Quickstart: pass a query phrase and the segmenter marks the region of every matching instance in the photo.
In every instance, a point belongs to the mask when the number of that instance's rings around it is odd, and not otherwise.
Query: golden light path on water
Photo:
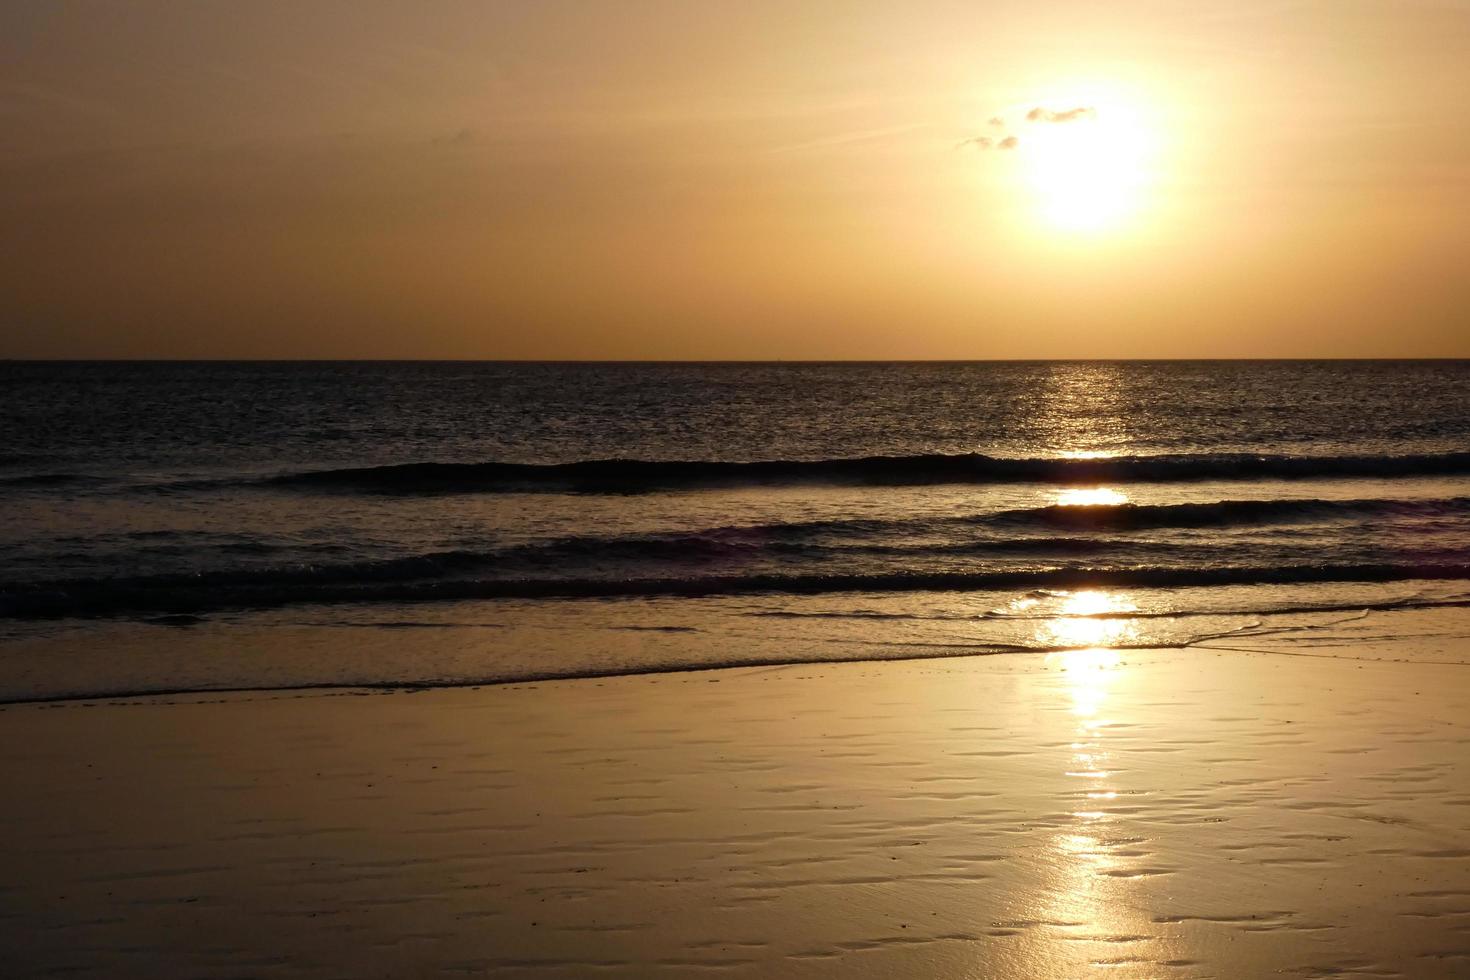
[[[1046,666],[1057,673],[1064,702],[1055,711],[1065,712],[1059,758],[1064,782],[1076,786],[1066,797],[1040,863],[1045,870],[1027,916],[1073,940],[1091,939],[1115,951],[1092,962],[1094,966],[1124,965],[1116,955],[1117,941],[1149,932],[1135,920],[1146,872],[1128,864],[1138,858],[1139,832],[1127,826],[1129,808],[1118,803],[1131,792],[1120,784],[1108,736],[1116,721],[1108,712],[1110,698],[1129,678],[1121,648],[1137,643],[1138,624],[1127,615],[1140,609],[1135,601],[1123,592],[1097,588],[1064,592],[1055,614],[1037,624],[1035,646],[1053,651],[1045,655]],[[1088,364],[1059,372],[1053,388],[1062,403],[1055,421],[1062,444],[1054,451],[1063,459],[1103,460],[1126,451],[1130,431],[1115,380],[1109,372]],[[1047,976],[1071,975],[1077,964],[1060,951],[1073,943],[1055,943],[1056,933],[1022,953],[1024,975]],[[1127,505],[1129,494],[1116,487],[1095,485],[1058,488],[1053,503],[1064,508]],[[1086,405],[1091,417],[1112,416],[1106,426],[1078,427],[1070,408]],[[1038,614],[1044,600],[1033,595],[1011,601],[1009,612]]]

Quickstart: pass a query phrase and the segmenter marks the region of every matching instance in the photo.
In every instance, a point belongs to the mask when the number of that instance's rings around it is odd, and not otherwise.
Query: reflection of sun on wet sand
[[[1052,835],[1052,874],[1044,880],[1048,919],[1067,931],[1072,940],[1123,947],[1142,942],[1149,925],[1129,900],[1130,879],[1153,873],[1133,867],[1125,859],[1146,854],[1135,847],[1145,839],[1132,834],[1129,827],[1129,807],[1116,788],[1108,735],[1112,724],[1103,713],[1113,684],[1120,680],[1121,653],[1105,646],[1048,653],[1045,662],[1062,670],[1074,720],[1073,740],[1065,748],[1063,777],[1080,781],[1070,795],[1074,802],[1069,820]],[[1071,619],[1055,621],[1048,631],[1061,640],[1112,641],[1125,624],[1106,620]],[[1102,592],[1074,594],[1063,608],[1072,615],[1121,611],[1129,605]],[[1038,975],[1045,975],[1047,966],[1062,968],[1064,963],[1037,962]],[[1129,956],[1111,960],[1097,960],[1093,965],[1130,963]]]
[[[1106,650],[1121,620],[1091,617],[1128,603],[1117,594],[1076,592],[1063,614],[1039,625],[1065,652],[943,661],[797,666],[371,696],[238,696],[0,711],[9,774],[3,912],[12,976],[68,969],[115,977],[236,975],[246,962],[262,976],[394,976],[456,973],[507,976],[965,977],[1112,976],[1455,976],[1470,960],[1463,925],[1470,914],[1470,780],[1462,761],[1470,699],[1459,666],[1348,661],[1235,652]]]
[[[1140,925],[1126,897],[1128,870],[1115,859],[1115,850],[1127,856],[1138,839],[1127,835],[1124,826],[1126,819],[1115,806],[1119,795],[1113,785],[1107,738],[1110,722],[1102,715],[1112,685],[1118,680],[1122,654],[1106,645],[1120,642],[1130,627],[1126,620],[1089,618],[1133,610],[1137,606],[1120,596],[1096,589],[1069,593],[1063,600],[1058,618],[1044,622],[1037,632],[1039,645],[1069,648],[1046,654],[1045,664],[1063,673],[1063,684],[1071,703],[1072,739],[1063,750],[1063,778],[1078,781],[1069,796],[1073,807],[1050,837],[1050,874],[1039,879],[1043,919],[1075,941],[1124,944],[1139,941]],[[1050,936],[1036,943],[1035,976],[1066,967],[1055,955]],[[1062,503],[1083,504],[1116,502],[1106,490],[1064,492]]]

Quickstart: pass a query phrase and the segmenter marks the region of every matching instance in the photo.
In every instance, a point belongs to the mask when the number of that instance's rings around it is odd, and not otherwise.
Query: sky
[[[49,2],[0,3],[0,357],[714,359],[1470,356],[1470,0],[955,2],[915,0],[630,0]]]

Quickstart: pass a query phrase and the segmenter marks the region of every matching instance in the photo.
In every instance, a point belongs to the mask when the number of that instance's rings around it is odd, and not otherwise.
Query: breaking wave
[[[342,580],[339,569],[324,569],[316,580],[304,572],[291,576],[277,570],[227,576],[171,577],[77,581],[0,593],[0,615],[18,618],[49,618],[143,613],[199,613],[232,608],[258,608],[300,603],[355,603],[533,599],[731,596],[762,593],[800,595],[1119,587],[1156,588],[1231,585],[1404,581],[1413,580],[1470,580],[1470,563],[1326,563],[1267,566],[1163,567],[1066,566],[1014,570],[937,572],[896,570],[885,573],[784,574],[775,573],[633,578],[490,578]]]
[[[1068,458],[1007,458],[976,454],[936,454],[800,460],[784,459],[745,462],[605,459],[552,464],[497,462],[425,462],[301,471],[266,478],[267,484],[286,488],[405,494],[525,492],[623,492],[720,485],[816,483],[884,485],[916,485],[950,483],[1079,483],[1099,481],[1163,482],[1270,479],[1377,478],[1470,474],[1470,451],[1434,454],[1323,456],[1232,454],[1187,454],[1078,459]]]

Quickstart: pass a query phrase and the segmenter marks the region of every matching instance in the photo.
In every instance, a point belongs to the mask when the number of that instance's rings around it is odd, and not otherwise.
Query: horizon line
[[[1419,362],[1468,362],[1468,355],[1387,356],[1178,356],[993,357],[989,358],[520,358],[344,357],[340,358],[204,357],[0,357],[0,364],[520,364],[530,365],[617,364],[640,365],[773,365],[777,364],[824,365],[1047,363],[1198,363]]]

